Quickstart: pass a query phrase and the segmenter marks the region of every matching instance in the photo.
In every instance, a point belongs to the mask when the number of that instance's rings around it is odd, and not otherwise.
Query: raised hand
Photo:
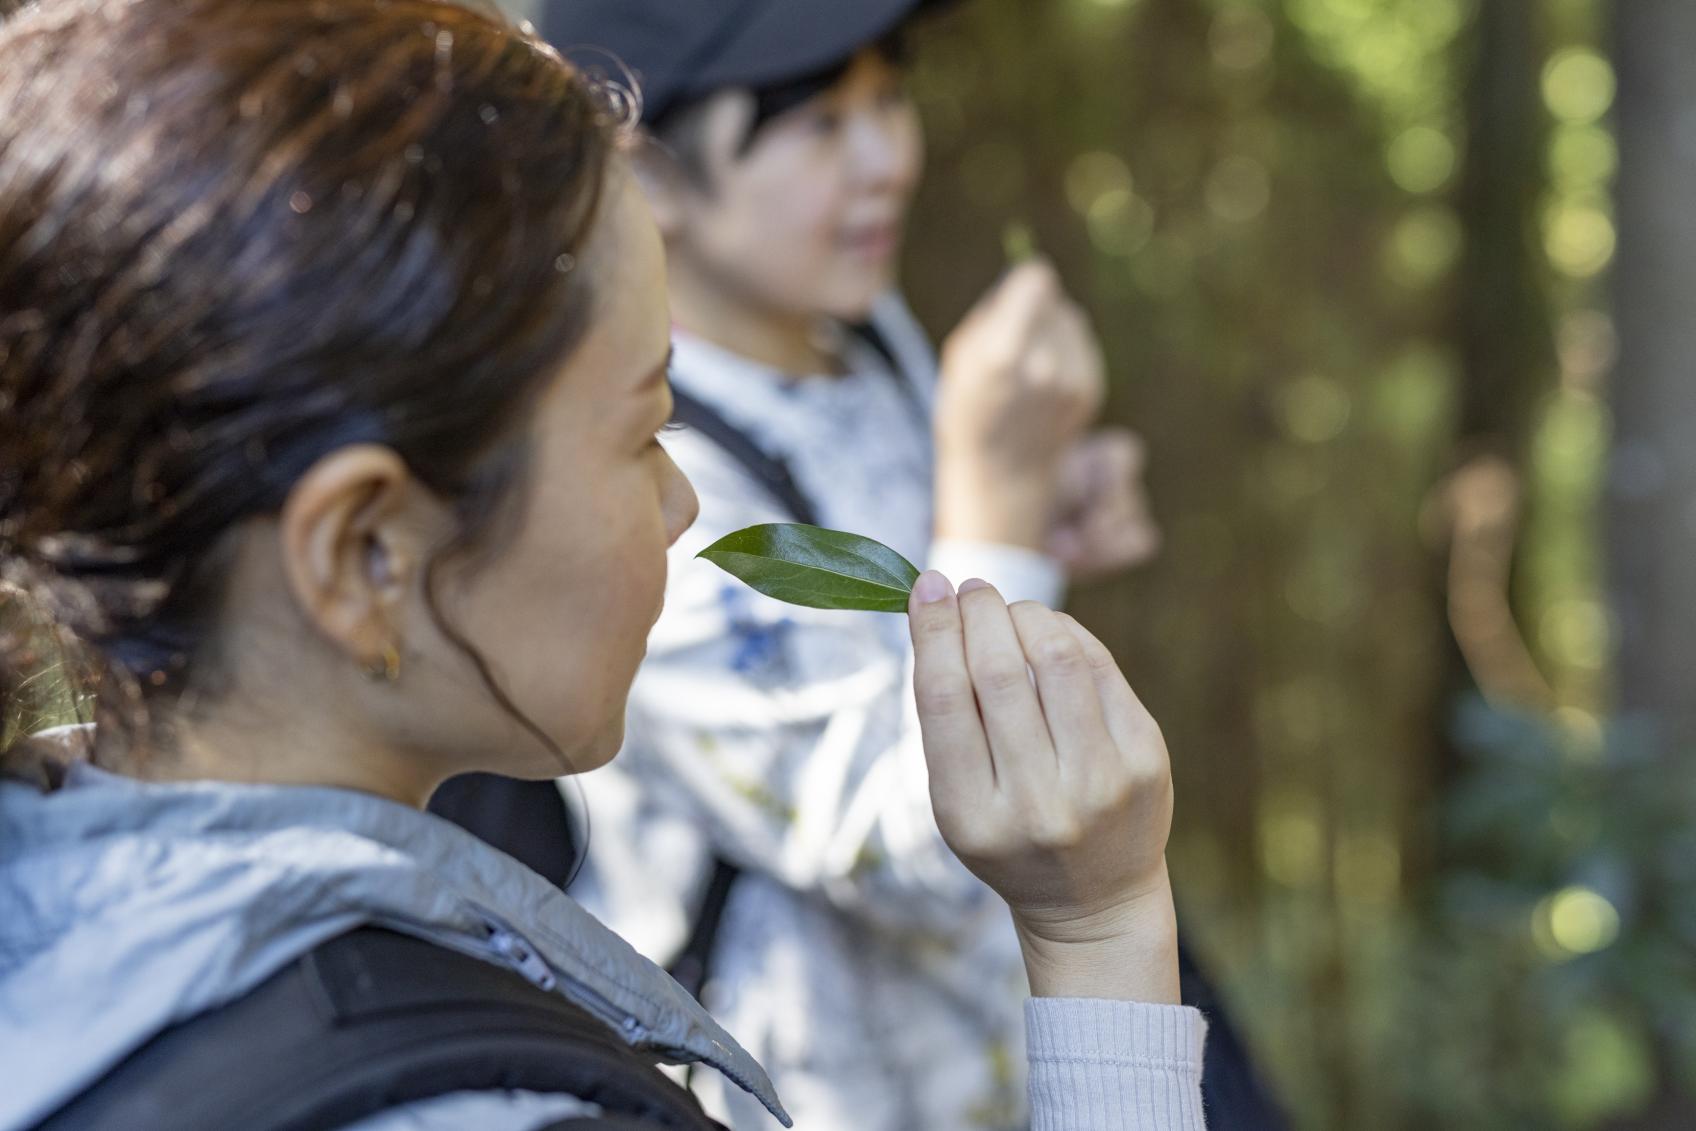
[[[1167,751],[1158,727],[1134,695],[1106,648],[1074,619],[1028,602],[1009,607],[986,582],[968,581],[956,596],[946,579],[933,572],[923,575],[913,591],[910,618],[916,656],[915,687],[936,816],[944,838],[965,864],[1009,903],[1021,940],[1034,994],[1118,998],[1155,1002],[1177,1002],[1176,934],[1164,854],[1171,823],[1173,799]]]
[[[1105,371],[1100,347],[1083,311],[1067,297],[1051,265],[1036,260],[1013,269],[972,311],[944,344],[934,427],[937,447],[937,536],[1001,542],[1041,550],[1053,517],[1061,460],[1098,414],[1105,392]]]

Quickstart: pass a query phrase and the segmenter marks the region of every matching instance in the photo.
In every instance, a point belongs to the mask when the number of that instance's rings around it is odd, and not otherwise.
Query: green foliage
[[[919,571],[901,555],[873,540],[857,535],[800,524],[767,524],[746,528],[723,537],[698,554],[764,594],[791,604],[818,609],[904,613]]]
[[[1601,728],[1563,726],[1536,714],[1495,710],[1469,700],[1458,714],[1457,732],[1468,758],[1443,807],[1447,863],[1412,944],[1406,995],[1402,1085],[1408,1107],[1447,1128],[1500,1127],[1508,1113],[1517,1126],[1588,1128],[1637,1111],[1652,1097],[1655,1042],[1671,1050],[1679,1076],[1696,1079],[1696,832],[1688,818],[1696,808],[1696,761],[1664,746],[1647,723],[1638,719]]]

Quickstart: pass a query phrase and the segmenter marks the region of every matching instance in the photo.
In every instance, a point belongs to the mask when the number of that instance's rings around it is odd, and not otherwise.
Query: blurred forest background
[[[929,128],[932,165],[908,251],[909,293],[933,329],[945,330],[999,268],[1004,226],[1026,222],[1098,319],[1116,380],[1112,414],[1149,438],[1152,488],[1169,540],[1161,562],[1124,582],[1075,595],[1074,608],[1108,637],[1168,733],[1181,792],[1173,866],[1185,918],[1230,990],[1302,1128],[1696,1127],[1696,1108],[1677,1086],[1696,1077],[1696,745],[1678,742],[1696,716],[1696,442],[1695,322],[1696,4],[1659,0],[975,0],[923,37],[915,88]]]

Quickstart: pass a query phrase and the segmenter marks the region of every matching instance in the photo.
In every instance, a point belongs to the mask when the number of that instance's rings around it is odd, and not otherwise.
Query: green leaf
[[[1007,262],[1011,265],[1017,265],[1035,258],[1038,252],[1033,231],[1029,224],[1019,221],[1008,223],[1003,232],[1003,249]]]
[[[698,554],[764,594],[791,604],[818,609],[905,613],[912,587],[920,571],[899,554],[876,541],[853,534],[802,524],[763,524],[731,533]]]

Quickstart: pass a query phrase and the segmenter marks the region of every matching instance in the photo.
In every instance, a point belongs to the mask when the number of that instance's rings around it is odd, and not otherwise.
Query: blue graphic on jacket
[[[787,672],[786,640],[795,622],[786,617],[773,621],[761,620],[753,604],[751,591],[740,585],[727,585],[719,590],[719,600],[725,614],[735,647],[731,660],[732,669],[742,675],[779,675]]]

